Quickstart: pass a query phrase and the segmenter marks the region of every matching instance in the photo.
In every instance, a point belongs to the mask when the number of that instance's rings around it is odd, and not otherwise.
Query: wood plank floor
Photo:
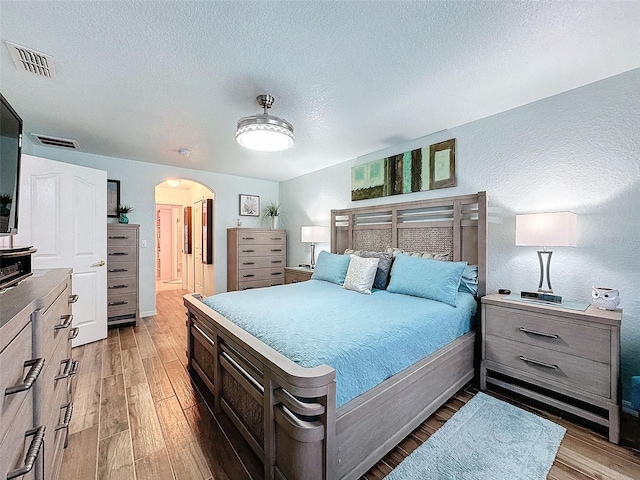
[[[70,428],[69,444],[64,454],[60,480],[120,479],[125,480],[203,479],[241,480],[261,478],[262,472],[258,461],[224,415],[213,416],[192,384],[185,368],[186,327],[182,296],[186,291],[175,289],[158,292],[156,316],[143,319],[139,326],[109,330],[108,339],[73,349],[74,358],[80,359],[80,369],[74,380],[74,412]],[[630,448],[610,444],[603,435],[541,410],[534,410],[496,392],[490,394],[535,412],[568,429],[548,478],[554,480],[577,479],[640,479],[640,454],[637,449],[640,444],[638,419],[626,416],[623,425],[623,440]],[[387,455],[362,478],[368,480],[381,479],[426,440],[478,391],[475,387],[469,386],[459,392]]]

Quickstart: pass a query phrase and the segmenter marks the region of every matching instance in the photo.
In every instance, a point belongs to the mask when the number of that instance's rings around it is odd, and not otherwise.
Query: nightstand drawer
[[[577,389],[610,399],[611,390],[610,377],[610,365],[603,363],[597,362],[536,346],[514,341],[501,337],[486,334],[485,341],[485,359],[489,362],[505,366],[541,380],[540,386],[545,386],[544,381],[549,380],[561,385],[568,385]],[[491,365],[486,366],[491,370]]]
[[[487,305],[486,309],[485,324],[486,334],[509,339],[519,342],[578,356],[594,361],[609,364],[611,357],[611,332],[610,328],[604,328],[562,320],[557,316],[530,313],[511,308],[506,308]]]

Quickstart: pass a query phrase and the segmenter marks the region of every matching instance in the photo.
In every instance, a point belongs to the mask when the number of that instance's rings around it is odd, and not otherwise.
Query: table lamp
[[[301,226],[301,241],[305,243],[311,243],[311,259],[310,266],[312,269],[315,268],[315,244],[320,243],[329,242],[328,228],[321,226]]]
[[[532,246],[543,247],[538,252],[540,267],[540,276],[538,292],[553,293],[550,281],[550,275],[549,271],[552,251],[547,250],[547,247],[560,246],[576,246],[577,226],[577,217],[575,213],[569,212],[556,212],[554,213],[545,213],[516,215],[516,246]],[[543,255],[546,255],[546,264],[543,260]],[[543,287],[543,282],[546,278],[546,286]]]

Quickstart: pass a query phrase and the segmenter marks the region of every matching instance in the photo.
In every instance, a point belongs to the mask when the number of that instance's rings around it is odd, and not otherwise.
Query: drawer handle
[[[77,302],[79,298],[80,297],[76,294],[73,294],[68,297],[68,304],[73,304]]]
[[[252,237],[242,237],[243,240],[253,240],[256,238]]]
[[[253,249],[245,249],[241,251],[244,253],[251,253],[256,251]]]
[[[283,250],[281,249],[271,249],[271,252],[280,252]]]
[[[114,252],[107,255],[112,256],[124,256],[128,255],[128,252]]]
[[[108,289],[117,289],[126,288],[130,286],[125,284],[120,284],[118,285],[110,285],[109,284]]]
[[[530,359],[521,355],[521,356],[517,357],[524,362],[533,364],[547,368],[555,370],[558,370],[558,366],[539,361],[538,360]]]
[[[243,262],[243,265],[253,265],[256,263],[254,262]]]
[[[280,237],[271,237],[271,240],[277,241],[278,240],[282,240],[282,238]]]
[[[282,272],[272,272],[271,275],[273,276],[282,275]]]
[[[125,268],[116,268],[114,269],[110,269],[107,271],[113,273],[118,272],[126,272],[129,270]]]
[[[79,328],[77,327],[75,327],[71,329],[69,335],[69,339],[71,340],[75,339],[78,336],[79,332]]]
[[[253,274],[245,274],[244,273],[243,278],[255,277],[255,275]]]
[[[297,280],[292,279],[290,283],[299,283],[299,281]]]
[[[76,374],[78,369],[78,361],[67,358],[69,359],[62,360],[59,364],[66,364],[63,373],[54,377],[55,381],[67,378]]]
[[[73,411],[73,403],[70,402],[65,404],[60,407],[60,409],[65,409],[66,407],[66,411],[63,419],[63,423],[58,425],[55,427],[55,431],[57,431],[63,429],[68,428],[72,417]]]
[[[243,290],[246,290],[253,289],[256,287],[244,287]]]
[[[282,260],[272,260],[271,263],[273,264],[277,264],[282,263]]]
[[[45,363],[45,358],[37,358],[24,362],[24,367],[31,367],[21,384],[6,388],[5,392],[5,396],[10,395],[24,391],[29,390],[35,382],[39,375]]]
[[[64,321],[61,324],[55,325],[54,330],[66,329],[67,328],[71,325],[73,319],[73,315],[71,314],[65,314],[60,317],[60,319]]]
[[[34,437],[32,440],[25,457],[24,466],[7,473],[6,480],[11,480],[25,475],[31,471],[40,452],[44,440],[46,427],[44,425],[25,432],[25,437],[33,435]]]
[[[111,306],[124,305],[128,304],[128,301],[116,301],[114,302],[108,302],[108,306]]]
[[[560,337],[556,334],[551,334],[534,330],[528,329],[524,327],[519,327],[519,331],[526,333],[544,337],[556,339]]]
[[[107,238],[112,239],[127,239],[130,237],[126,236],[110,236]]]

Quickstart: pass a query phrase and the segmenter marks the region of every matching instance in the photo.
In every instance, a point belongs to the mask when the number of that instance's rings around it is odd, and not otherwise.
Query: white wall
[[[239,211],[239,194],[247,194],[260,195],[262,202],[272,199],[278,200],[278,183],[241,177],[167,166],[39,146],[28,143],[24,149],[24,153],[69,163],[105,170],[109,179],[121,180],[121,203],[133,206],[135,210],[128,215],[130,222],[140,224],[141,240],[147,240],[147,248],[141,248],[140,263],[140,311],[143,316],[155,314],[155,259],[154,255],[155,215],[155,186],[169,178],[180,178],[192,180],[208,186],[215,192],[215,236],[214,240],[215,286],[217,292],[226,291],[226,229],[235,226]],[[244,227],[260,227],[260,218],[250,217],[242,217]]]
[[[551,279],[554,292],[577,301],[589,302],[592,285],[619,288],[624,310],[622,328],[622,373],[625,399],[629,397],[630,376],[640,374],[640,68],[632,71],[490,117],[370,154],[280,184],[280,200],[289,222],[288,264],[308,262],[309,246],[300,242],[300,226],[307,224],[329,225],[330,209],[458,195],[486,190],[489,196],[489,290],[508,288],[515,292],[537,288],[539,271],[535,247],[515,247],[515,213],[571,210],[578,215],[578,248],[555,248],[551,267]],[[457,187],[380,199],[350,202],[350,170],[352,166],[441,141],[456,137]],[[330,249],[328,244],[318,248]]]

